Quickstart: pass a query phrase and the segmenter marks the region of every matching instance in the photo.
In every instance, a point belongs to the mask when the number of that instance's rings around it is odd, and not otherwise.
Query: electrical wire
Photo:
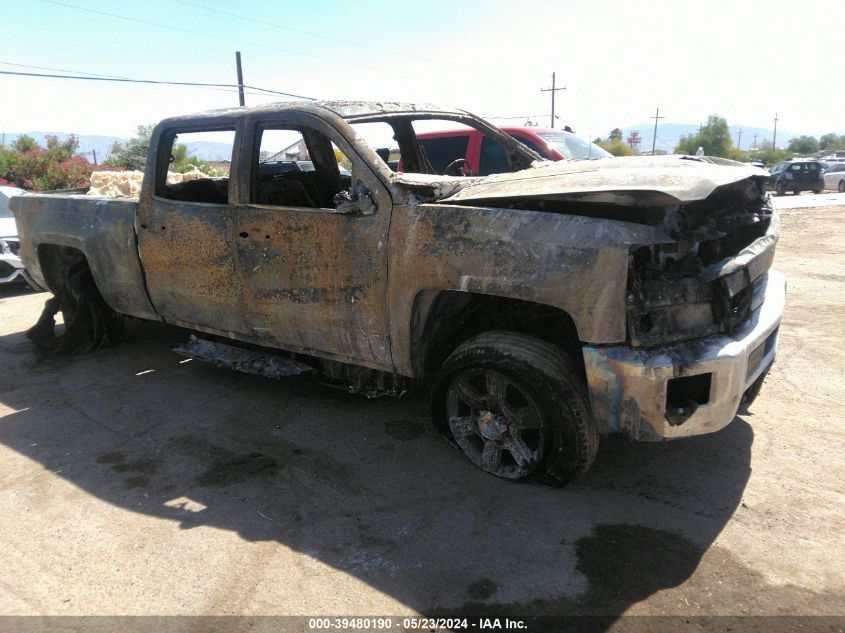
[[[0,70],[0,74],[5,75],[47,78],[69,79],[95,81],[133,83],[195,87],[216,88],[239,88],[238,84],[228,84],[197,82],[185,82],[135,79],[110,77],[75,75],[67,75],[10,71],[4,71]],[[286,92],[276,91],[248,85],[244,85],[243,88],[264,93],[280,95],[300,99],[315,100],[315,98]]]
[[[62,68],[48,67],[24,64],[15,63],[4,61],[0,61],[0,64],[9,66],[39,70],[48,70],[60,72],[74,73],[96,77],[117,78],[124,79],[125,77],[114,75],[94,73],[83,71]]]

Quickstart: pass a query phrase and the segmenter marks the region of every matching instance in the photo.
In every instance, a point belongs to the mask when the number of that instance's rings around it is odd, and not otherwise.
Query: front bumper
[[[716,335],[659,348],[641,349],[624,346],[608,347],[583,347],[583,353],[588,385],[594,417],[602,433],[622,432],[637,440],[660,440],[711,433],[724,427],[733,420],[744,395],[772,364],[776,353],[778,329],[784,309],[786,280],[782,273],[771,270],[755,282],[752,301],[753,311],[747,322],[732,336]]]

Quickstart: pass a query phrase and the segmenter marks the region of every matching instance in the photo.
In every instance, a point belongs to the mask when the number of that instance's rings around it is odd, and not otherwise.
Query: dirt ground
[[[637,444],[615,436],[604,441],[595,466],[584,480],[563,490],[502,481],[475,469],[433,432],[424,398],[369,400],[298,379],[271,381],[187,361],[170,351],[189,337],[185,330],[133,321],[127,339],[114,347],[79,357],[39,359],[22,333],[36,321],[47,294],[0,290],[0,614],[187,614],[388,615],[446,613],[697,615],[845,615],[845,461],[845,205],[782,210],[782,234],[775,265],[790,277],[778,358],[757,401],[718,434],[663,444]]]

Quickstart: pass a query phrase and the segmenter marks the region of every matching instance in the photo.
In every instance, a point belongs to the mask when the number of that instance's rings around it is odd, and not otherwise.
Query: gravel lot
[[[845,204],[804,208],[814,196],[782,197],[782,236],[775,265],[789,276],[788,302],[777,361],[756,403],[718,434],[665,444],[636,444],[619,437],[605,440],[594,468],[583,481],[562,490],[504,482],[476,470],[432,431],[424,398],[372,401],[301,380],[270,381],[186,361],[170,350],[187,339],[186,330],[133,321],[127,339],[115,347],[73,358],[38,359],[23,333],[36,320],[47,295],[0,289],[0,593],[1,614],[224,614],[393,615],[471,610],[475,612],[724,615],[824,614],[845,616],[845,524],[843,448],[845,425]]]

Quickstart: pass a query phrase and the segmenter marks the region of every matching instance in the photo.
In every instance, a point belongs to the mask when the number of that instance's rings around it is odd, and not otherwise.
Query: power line
[[[121,76],[115,75],[94,73],[70,69],[40,66],[0,61],[0,64],[9,66],[34,69],[39,70],[47,70],[80,74],[97,77],[118,78],[126,78]]]
[[[291,32],[358,47],[392,55],[445,64],[450,63],[445,61],[433,58],[425,57],[388,49],[378,47],[350,40],[335,37],[288,26],[265,20],[232,12],[206,6],[186,0],[171,0],[174,2],[206,11],[253,22]]]
[[[98,77],[116,79],[129,79],[122,76],[107,74],[96,73],[71,69],[48,67],[25,64],[14,63],[5,61],[0,61],[0,65],[4,65],[16,67],[56,71],[84,75],[92,77]],[[215,88],[211,87],[210,90],[231,93],[238,91],[227,88]],[[251,90],[245,90],[244,94],[259,96],[266,96],[266,94],[259,92],[255,92]]]
[[[221,88],[238,88],[238,84],[228,84],[197,82],[186,82],[134,79],[110,77],[103,77],[76,75],[66,75],[9,71],[0,71],[0,74],[5,75],[48,78],[70,79],[81,80],[111,82],[136,83],[196,87]],[[260,91],[267,93],[302,99],[315,100],[315,98],[296,94],[266,89],[254,86],[250,86],[244,85],[244,88]]]
[[[377,70],[383,72],[395,72],[403,74],[408,74],[395,69],[370,65],[344,60],[286,49],[271,46],[253,41],[246,41],[168,24],[108,12],[54,0],[41,0],[46,3],[113,18],[167,29],[240,44],[250,46],[255,46],[291,55],[313,59],[318,59],[344,65],[352,65]]]

